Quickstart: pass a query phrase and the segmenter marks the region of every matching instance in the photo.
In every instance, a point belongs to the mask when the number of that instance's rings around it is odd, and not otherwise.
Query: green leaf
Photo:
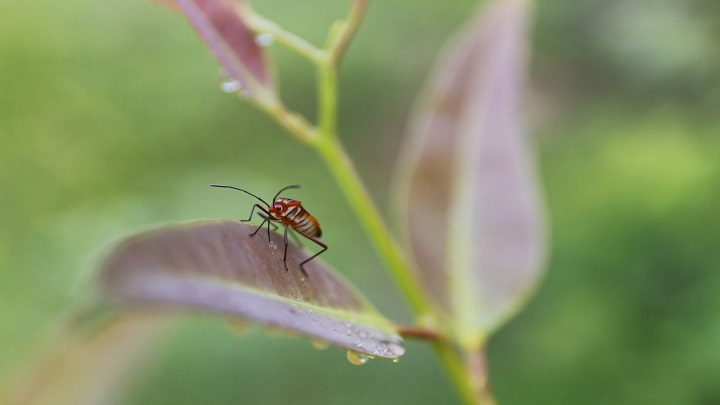
[[[407,232],[409,247],[419,269],[418,276],[426,291],[449,316],[449,321],[459,341],[467,348],[478,347],[490,333],[521,306],[540,276],[544,259],[544,222],[534,165],[521,122],[522,92],[526,67],[527,27],[529,2],[525,0],[491,1],[448,46],[414,111],[406,144],[398,166],[396,208],[401,225]]]
[[[288,272],[283,265],[284,244],[282,235],[272,232],[270,243],[265,229],[252,236],[256,227],[229,220],[214,220],[166,227],[133,236],[121,242],[109,255],[102,265],[100,279],[105,299],[115,304],[172,307],[204,311],[228,317],[240,318],[291,331],[355,352],[375,357],[394,359],[404,354],[403,344],[392,323],[379,314],[356,290],[319,260],[315,259],[304,265],[309,277],[304,278],[299,265],[309,254],[290,243],[287,254]]]

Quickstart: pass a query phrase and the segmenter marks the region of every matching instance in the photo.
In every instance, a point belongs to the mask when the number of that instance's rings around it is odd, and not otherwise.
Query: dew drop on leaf
[[[398,357],[403,355],[405,352],[405,348],[401,344],[394,342],[387,342],[386,344],[387,348],[393,355]]]
[[[350,363],[354,365],[363,365],[367,363],[369,359],[373,357],[363,354],[352,351],[348,351],[347,354],[347,358]]]

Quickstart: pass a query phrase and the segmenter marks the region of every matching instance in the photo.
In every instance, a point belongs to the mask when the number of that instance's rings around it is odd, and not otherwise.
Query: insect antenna
[[[274,202],[282,192],[289,189],[294,189],[302,187],[299,185],[289,185],[279,190],[273,199]]]
[[[211,184],[210,186],[214,187],[235,189],[236,190],[241,191],[254,197],[269,207],[269,205],[266,201],[255,195],[247,191],[233,186],[216,184]],[[289,187],[293,187],[295,186],[291,186]]]

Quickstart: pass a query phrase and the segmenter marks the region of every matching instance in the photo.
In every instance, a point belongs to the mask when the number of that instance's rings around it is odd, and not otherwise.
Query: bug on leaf
[[[257,196],[245,190],[232,186],[215,184],[211,184],[212,187],[227,188],[238,190],[250,195],[262,202],[268,209],[257,203],[253,205],[249,218],[240,222],[246,222],[250,221],[256,208],[260,211],[258,213],[264,220],[260,225],[250,236],[256,235],[266,222],[268,225],[268,241],[270,241],[270,226],[279,223],[284,227],[284,243],[285,247],[283,260],[286,271],[288,270],[287,264],[288,234],[288,229],[291,228],[296,232],[320,246],[322,250],[300,263],[300,269],[305,276],[308,275],[304,268],[304,265],[328,249],[327,245],[317,239],[321,236],[322,232],[319,223],[316,218],[307,212],[302,206],[301,202],[289,198],[279,197],[284,190],[299,188],[299,185],[293,185],[287,186],[279,190],[273,199],[273,203],[269,204],[264,200]]]

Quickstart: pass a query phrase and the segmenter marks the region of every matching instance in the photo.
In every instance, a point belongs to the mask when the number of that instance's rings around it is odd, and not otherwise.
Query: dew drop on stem
[[[274,43],[275,39],[273,35],[268,33],[263,33],[255,36],[254,40],[257,45],[263,47],[268,47],[272,45]]]
[[[232,79],[228,78],[220,81],[219,86],[222,91],[226,93],[239,93],[242,88],[241,83],[237,80]]]

